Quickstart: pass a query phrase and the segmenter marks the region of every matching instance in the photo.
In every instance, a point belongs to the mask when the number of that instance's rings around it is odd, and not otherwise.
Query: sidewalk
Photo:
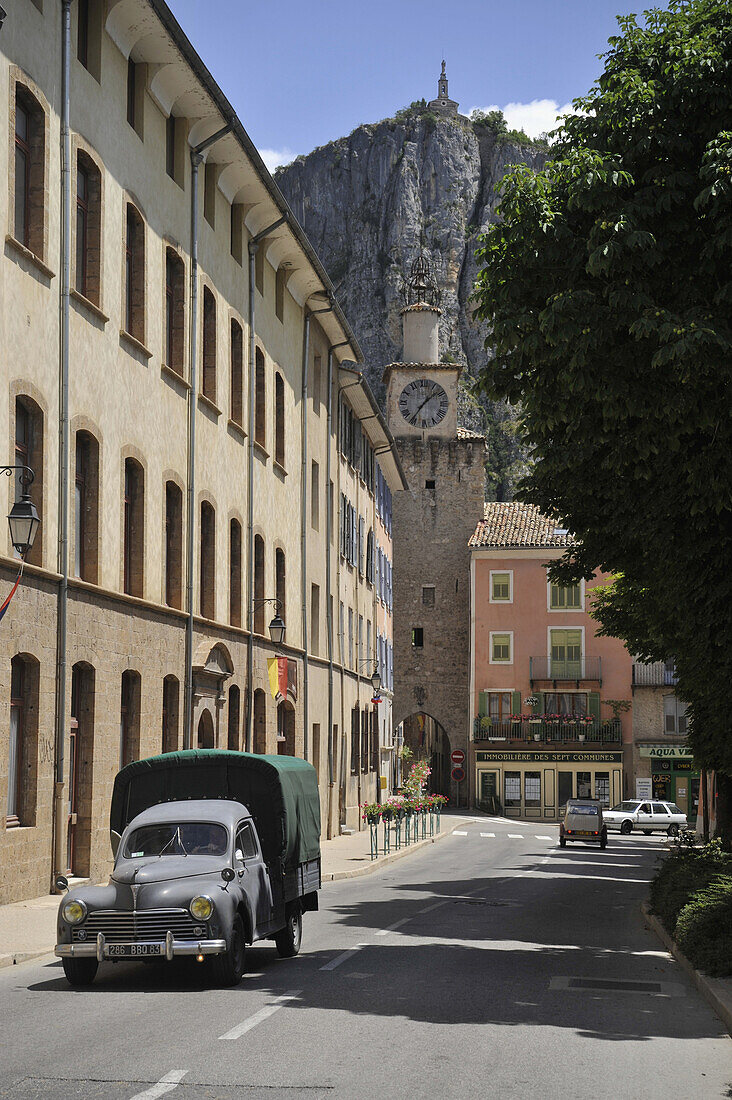
[[[34,899],[0,906],[0,968],[17,964],[52,952],[56,939],[56,915],[60,899],[58,895],[45,895]],[[387,863],[404,857],[446,836],[469,820],[469,814],[461,815],[457,812],[442,813],[440,833],[417,842],[372,861],[370,857],[370,834],[368,828],[347,836],[341,836],[321,842],[323,883],[369,874]],[[382,843],[382,832],[380,828],[378,842]]]

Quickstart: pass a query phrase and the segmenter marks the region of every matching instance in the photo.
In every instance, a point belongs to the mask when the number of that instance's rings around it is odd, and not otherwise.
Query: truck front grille
[[[101,911],[91,912],[81,926],[72,928],[72,941],[95,940],[98,934],[102,933],[108,943],[147,941],[158,941],[164,939],[167,931],[171,931],[176,940],[190,940],[199,939],[206,935],[205,925],[194,920],[190,913],[184,909],[158,909],[154,910],[122,911]]]

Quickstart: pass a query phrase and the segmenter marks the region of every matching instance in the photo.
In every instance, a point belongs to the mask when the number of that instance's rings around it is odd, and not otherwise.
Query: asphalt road
[[[555,827],[480,820],[441,842],[365,877],[329,884],[321,890],[321,912],[304,917],[303,950],[297,959],[279,960],[272,945],[250,948],[247,974],[237,990],[212,989],[205,966],[189,960],[168,964],[105,964],[91,989],[72,992],[53,958],[0,971],[0,1010],[4,1021],[0,1049],[0,1097],[10,1100],[150,1100],[167,1095],[173,1100],[320,1097],[416,1098],[489,1097],[674,1100],[732,1097],[732,1040],[683,973],[643,925],[639,911],[662,839],[611,835],[608,850],[578,844],[560,851]]]

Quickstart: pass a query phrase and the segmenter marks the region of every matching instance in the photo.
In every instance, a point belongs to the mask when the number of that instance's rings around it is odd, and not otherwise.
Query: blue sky
[[[208,0],[167,0],[177,19],[232,104],[270,168],[352,131],[359,124],[384,118],[416,99],[435,97],[441,58],[446,58],[451,98],[458,100],[463,114],[475,107],[502,107],[511,126],[523,126],[532,136],[551,127],[556,113],[589,89],[603,67],[597,56],[605,50],[608,37],[617,31],[616,15],[652,6],[620,0],[421,0]]]

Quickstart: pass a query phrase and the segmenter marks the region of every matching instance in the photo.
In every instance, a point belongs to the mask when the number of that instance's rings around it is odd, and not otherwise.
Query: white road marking
[[[155,1100],[176,1088],[188,1071],[175,1070],[170,1072],[164,1076],[156,1083],[146,1090],[133,1096],[130,1100]]]
[[[361,947],[368,946],[365,944],[358,944],[356,947],[346,950],[328,963],[322,966],[319,970],[326,971],[332,971],[348,959],[358,952]]]
[[[468,832],[466,831],[454,830],[452,835],[457,836],[468,836]]]
[[[385,936],[410,921],[414,917],[406,917],[396,922],[392,925],[384,929],[379,930],[376,934],[378,936]]]
[[[508,834],[508,838],[511,839],[524,839],[524,838],[523,834]]]
[[[219,1038],[223,1040],[234,1040],[239,1038],[275,1013],[289,1001],[298,996],[303,990],[291,990],[275,999],[273,1003],[263,1008]]]
[[[447,904],[447,900],[443,900],[434,904],[422,909],[418,911],[418,915],[428,913],[434,910]]]
[[[535,835],[535,839],[541,840],[550,841],[555,838],[547,835]]]
[[[484,838],[495,838],[496,834],[492,832],[482,832],[481,831],[480,836]]]

